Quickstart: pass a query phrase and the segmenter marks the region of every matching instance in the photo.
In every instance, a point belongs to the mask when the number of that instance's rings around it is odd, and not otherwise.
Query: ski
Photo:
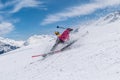
[[[58,51],[53,51],[46,53],[38,55],[36,55],[32,56],[32,58],[41,56],[44,57],[48,55],[49,53],[49,55],[52,54],[60,52],[62,50],[56,50]]]
[[[70,46],[78,40],[75,40],[73,41],[67,45],[62,48],[62,49],[54,51],[50,51],[50,52],[38,55],[35,55],[31,57],[33,58],[42,56],[44,60],[47,56],[48,56],[59,53],[60,52],[64,51]]]

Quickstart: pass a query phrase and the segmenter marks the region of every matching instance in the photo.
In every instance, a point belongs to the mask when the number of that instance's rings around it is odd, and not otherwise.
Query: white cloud
[[[23,8],[32,7],[37,7],[43,3],[37,0],[17,0],[16,3],[13,4],[15,4],[14,9],[10,12],[13,13],[17,12]]]
[[[54,14],[49,15],[45,18],[41,24],[42,25],[44,25],[54,23],[60,21],[67,20],[68,18],[72,18],[73,17],[85,15],[90,14],[94,12],[98,9],[104,9],[104,8],[116,5],[120,5],[120,0],[92,0],[93,2],[94,3],[90,3],[78,6],[72,7],[65,9],[65,11]]]
[[[4,4],[0,2],[0,9],[1,9],[5,10],[3,9],[7,8],[11,10],[7,12],[14,13],[15,13],[19,11],[24,8],[27,8],[32,7],[33,8],[38,7],[44,3],[39,0],[11,0],[13,1],[8,1],[5,3]]]
[[[1,23],[0,24],[0,35],[4,35],[10,33],[12,30],[13,32],[14,26],[12,23],[7,22],[3,22]]]

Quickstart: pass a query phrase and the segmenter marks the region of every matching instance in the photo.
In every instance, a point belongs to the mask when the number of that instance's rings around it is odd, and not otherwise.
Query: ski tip
[[[38,57],[43,55],[35,55],[31,57],[33,58]]]

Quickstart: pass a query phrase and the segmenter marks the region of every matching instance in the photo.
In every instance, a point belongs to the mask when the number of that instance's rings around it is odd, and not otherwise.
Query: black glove
[[[74,30],[70,28],[66,28],[70,31],[72,31]]]
[[[59,28],[59,26],[56,27]]]

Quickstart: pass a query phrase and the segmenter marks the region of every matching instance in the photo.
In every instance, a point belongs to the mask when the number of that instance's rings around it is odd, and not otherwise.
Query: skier
[[[57,36],[57,38],[55,45],[52,47],[51,51],[54,51],[58,44],[63,43],[69,40],[69,35],[72,30],[73,32],[73,29],[69,28],[68,28],[61,34],[57,31],[56,33],[55,31],[55,35]],[[57,28],[59,27],[58,25]]]
[[[68,28],[61,34],[57,31],[56,30],[55,34],[57,37],[56,43],[55,44],[52,48],[50,52],[38,55],[36,55],[31,57],[35,57],[42,56],[43,57],[42,61],[43,60],[49,55],[57,53],[63,51],[68,47],[75,43],[77,41],[75,40],[73,41],[68,44],[62,48],[58,50],[55,51],[56,48],[58,44],[63,43],[64,43],[69,40],[69,35],[72,30],[73,32],[73,29],[69,28]],[[65,28],[57,26],[57,28],[60,28],[65,29]]]

